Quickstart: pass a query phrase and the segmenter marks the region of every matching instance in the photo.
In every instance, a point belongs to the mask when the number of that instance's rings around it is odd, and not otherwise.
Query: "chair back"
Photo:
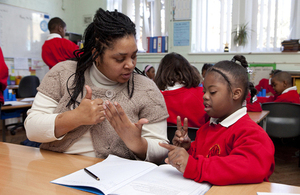
[[[175,133],[177,129],[177,126],[168,126],[167,129],[167,136],[170,142],[170,144],[173,144],[172,141],[174,137]],[[196,137],[196,133],[199,128],[193,127],[188,127],[188,136],[190,137],[191,141],[194,141]]]
[[[37,87],[39,86],[40,82],[38,77],[33,75],[29,75],[31,76],[26,76],[22,78],[19,84],[18,92],[18,96],[19,98],[34,97],[36,95],[37,91]]]
[[[300,135],[300,104],[291,103],[279,102],[272,102],[268,103],[263,103],[262,105],[262,109],[265,110],[269,110],[270,112],[266,118],[266,132],[267,132],[269,136],[280,138],[287,138],[296,137]]]

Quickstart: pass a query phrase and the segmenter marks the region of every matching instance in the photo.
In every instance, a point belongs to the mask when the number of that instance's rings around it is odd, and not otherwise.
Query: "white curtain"
[[[193,3],[192,28],[192,39],[191,52],[224,52],[224,43],[228,42],[230,51],[237,51],[242,47],[237,48],[234,44],[232,31],[236,29],[238,25],[247,24],[248,30],[248,42],[246,46],[242,48],[242,52],[265,52],[280,51],[282,41],[290,38],[299,39],[300,29],[300,2],[297,0],[195,0]]]
[[[230,44],[231,30],[231,18],[232,0],[196,0],[198,1],[193,1],[192,12],[192,52],[219,52],[223,51],[226,43]]]

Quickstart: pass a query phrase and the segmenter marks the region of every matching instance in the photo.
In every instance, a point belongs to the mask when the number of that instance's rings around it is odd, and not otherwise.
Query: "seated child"
[[[151,65],[146,65],[144,69],[143,74],[152,80],[154,79],[155,75],[155,68]]]
[[[271,96],[267,98],[260,97],[259,96],[258,101],[262,103],[269,102],[279,102],[300,103],[299,95],[297,91],[297,87],[296,86],[292,86],[292,80],[291,76],[288,72],[282,71],[280,72],[275,74],[272,79],[272,85],[275,91],[277,96]]]
[[[269,79],[264,78],[260,80],[258,85],[255,86],[255,87],[257,91],[258,92],[262,90],[262,89],[266,89],[266,95],[269,96],[276,95],[276,94],[272,86],[271,81],[271,80],[274,75],[275,74],[279,72],[281,72],[281,70],[272,70],[270,74],[269,73],[270,77]]]
[[[252,83],[249,83],[250,94],[249,92],[246,99],[246,103],[247,111],[250,112],[261,112],[262,110],[262,108],[260,102],[257,101],[257,96],[254,94],[257,94],[257,90],[256,89]]]
[[[187,120],[185,118],[183,128],[178,120],[178,128],[173,139],[174,145],[160,143],[161,146],[169,150],[168,157],[165,162],[175,167],[183,173],[183,177],[195,180],[197,182],[208,182],[214,185],[223,185],[249,183],[259,183],[267,180],[273,172],[275,167],[274,156],[275,149],[272,141],[264,130],[250,118],[242,104],[248,93],[248,87],[247,62],[243,56],[234,56],[233,61],[222,61],[215,64],[206,74],[204,82],[204,94],[203,98],[206,112],[211,117],[210,121],[201,127],[197,132],[196,139],[192,143],[188,136]],[[235,63],[236,60],[240,61],[242,65]]]

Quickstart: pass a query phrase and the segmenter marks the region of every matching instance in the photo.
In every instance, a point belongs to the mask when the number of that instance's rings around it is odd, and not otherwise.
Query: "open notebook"
[[[98,194],[117,194],[124,195],[128,194],[133,195],[147,194],[164,195],[195,195],[203,194],[210,189],[211,185],[207,183],[198,183],[192,180],[184,178],[181,172],[180,172],[175,168],[170,165],[166,164],[158,166],[149,162],[124,159],[110,154],[105,160],[86,168],[100,178],[100,182],[86,173],[83,169],[52,181],[52,183],[74,188]]]

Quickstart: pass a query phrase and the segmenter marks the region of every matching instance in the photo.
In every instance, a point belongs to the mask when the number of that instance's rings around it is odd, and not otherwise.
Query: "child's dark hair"
[[[225,79],[228,84],[229,89],[232,93],[232,86],[241,86],[244,90],[244,92],[242,102],[246,99],[249,89],[251,93],[251,103],[252,101],[253,97],[256,93],[256,90],[251,82],[249,82],[248,73],[248,64],[245,57],[241,55],[235,55],[231,61],[221,61],[217,63],[211,68],[207,70],[207,73],[213,71],[218,73]],[[227,75],[229,75],[232,77],[233,83],[230,80]],[[240,64],[236,63],[237,60]]]
[[[157,72],[155,76],[154,81],[157,85],[160,90],[164,90],[169,86],[174,86],[176,82],[182,84],[187,88],[196,87],[198,86],[200,82],[200,78],[190,63],[181,55],[177,53],[173,52],[164,56],[160,62]]]
[[[59,17],[55,17],[51,19],[50,20],[48,24],[48,28],[50,32],[54,30],[55,30],[56,26],[62,26],[63,28],[66,27],[66,23],[60,18]]]
[[[202,68],[201,72],[206,71],[211,67],[213,66],[213,64],[207,63],[205,63]]]
[[[124,37],[132,35],[135,37],[136,34],[135,25],[130,19],[129,17],[121,13],[116,10],[111,12],[109,11],[105,11],[101,8],[97,10],[92,23],[87,27],[84,33],[84,43],[83,48],[78,50],[74,51],[77,61],[77,66],[75,74],[75,77],[72,88],[73,92],[67,106],[78,104],[76,100],[79,94],[83,95],[83,91],[85,82],[84,73],[88,68],[92,66],[96,59],[100,56],[101,60],[106,49],[113,48],[115,41]],[[133,74],[127,85],[129,97],[131,98],[133,94],[134,88],[134,74]],[[135,71],[140,74],[143,73],[135,67]],[[129,85],[130,80],[132,83],[130,92]],[[94,48],[97,51],[92,52]]]
[[[277,80],[281,82],[285,81],[288,85],[288,86],[292,86],[292,78],[290,74],[291,73],[289,73],[285,71],[282,71],[278,72],[275,74],[274,75],[272,78]]]
[[[146,74],[151,68],[155,68],[151,65],[146,65],[142,73],[144,73],[142,74],[146,76]]]

